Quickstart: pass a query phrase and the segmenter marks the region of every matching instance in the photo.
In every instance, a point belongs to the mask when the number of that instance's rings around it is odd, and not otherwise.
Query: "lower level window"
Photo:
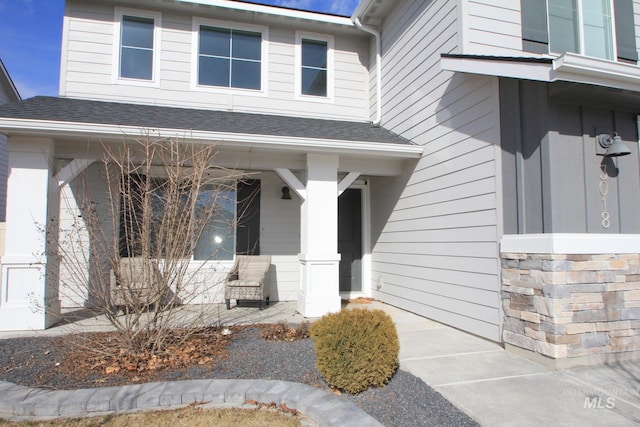
[[[233,260],[235,252],[236,210],[236,188],[230,185],[220,186],[209,185],[202,189],[194,200],[189,188],[176,193],[174,189],[167,189],[166,180],[136,175],[129,177],[125,183],[127,190],[122,192],[120,226],[120,253],[122,257],[139,256],[148,251],[148,256],[156,258],[177,257],[191,257],[195,260]],[[170,255],[166,251],[169,246],[183,248],[185,253],[174,253]],[[169,239],[181,238],[185,245],[170,245]],[[195,215],[196,221],[184,221],[185,215]],[[203,214],[204,223],[196,219]]]

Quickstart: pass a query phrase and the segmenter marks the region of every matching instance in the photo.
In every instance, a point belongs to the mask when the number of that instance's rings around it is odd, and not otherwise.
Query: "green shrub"
[[[370,387],[381,387],[388,383],[398,367],[399,343],[395,326],[390,317],[383,310],[348,309],[335,313],[326,315],[311,326],[311,336],[314,340],[316,352],[316,367],[329,386],[354,394],[360,393]]]

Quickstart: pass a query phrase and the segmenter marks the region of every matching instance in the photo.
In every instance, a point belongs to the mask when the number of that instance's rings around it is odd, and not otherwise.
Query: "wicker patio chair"
[[[238,304],[242,300],[258,300],[260,310],[264,309],[264,303],[269,306],[269,288],[266,279],[271,263],[271,256],[238,255],[234,266],[227,279],[225,287],[225,300],[227,309],[230,309],[230,303],[231,299],[235,299]]]
[[[115,315],[121,309],[137,307],[146,307],[150,305],[161,301],[164,295],[159,295],[161,279],[160,272],[155,264],[146,260],[142,257],[126,257],[120,259],[117,271],[112,270],[110,279],[111,295],[111,306]]]

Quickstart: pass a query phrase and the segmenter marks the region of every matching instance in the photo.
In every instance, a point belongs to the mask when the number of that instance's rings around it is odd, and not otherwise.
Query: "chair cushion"
[[[260,287],[261,285],[260,281],[250,280],[232,280],[234,281],[229,281],[227,285],[231,287]]]

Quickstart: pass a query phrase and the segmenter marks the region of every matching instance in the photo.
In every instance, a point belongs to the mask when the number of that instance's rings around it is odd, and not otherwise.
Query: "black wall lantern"
[[[283,186],[281,189],[282,194],[281,199],[284,200],[291,200],[292,198],[290,192],[290,188],[287,186]]]

